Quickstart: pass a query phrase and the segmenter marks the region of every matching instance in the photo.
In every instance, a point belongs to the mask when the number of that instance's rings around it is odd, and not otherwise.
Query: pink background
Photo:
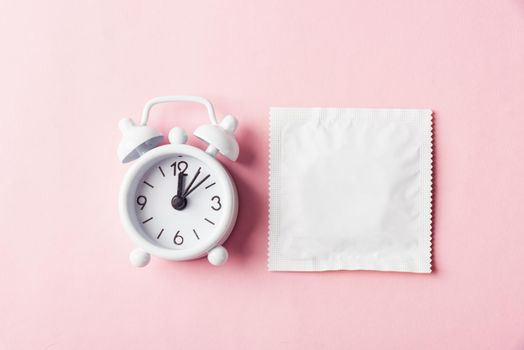
[[[524,349],[524,224],[521,217],[524,194],[524,94],[524,1],[493,1],[257,1],[52,1],[1,1],[0,6],[0,94],[2,104],[0,158],[3,164],[1,195],[0,349],[379,349]],[[435,272],[430,275],[373,272],[269,273],[266,268],[268,107],[272,106],[427,107],[435,110],[436,156],[436,191],[434,236]],[[204,260],[174,264],[156,259],[145,269],[131,268],[127,258],[133,246],[122,229],[117,213],[117,191],[126,168],[117,162],[115,150],[120,137],[116,121],[125,116],[138,117],[145,100],[160,94],[200,94],[212,100],[220,117],[229,112],[239,117],[240,162],[225,162],[237,181],[242,206],[236,229],[226,245],[232,256],[227,266],[215,269]],[[155,108],[151,124],[166,132],[176,124],[191,130],[205,120],[201,108],[186,105]]]

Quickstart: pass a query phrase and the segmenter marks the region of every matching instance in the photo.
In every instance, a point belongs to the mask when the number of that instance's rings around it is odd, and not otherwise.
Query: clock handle
[[[225,264],[228,259],[229,255],[227,249],[220,245],[208,251],[208,260],[212,265],[219,266]]]
[[[163,96],[154,98],[148,101],[145,105],[142,113],[141,124],[143,126],[147,125],[149,117],[149,113],[152,107],[158,104],[172,102],[191,102],[198,103],[206,107],[208,114],[210,120],[212,124],[218,124],[212,104],[206,99],[202,97],[196,96],[187,96],[182,95],[178,96]]]

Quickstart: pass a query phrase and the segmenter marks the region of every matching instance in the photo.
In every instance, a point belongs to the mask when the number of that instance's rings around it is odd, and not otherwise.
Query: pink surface
[[[522,220],[524,131],[524,1],[320,1],[243,1],[201,2],[123,1],[5,1],[0,4],[0,93],[2,104],[0,158],[3,162],[1,197],[0,349],[381,349],[524,349],[524,225]],[[267,196],[267,124],[269,106],[428,107],[435,111],[436,151],[436,191],[434,236],[435,272],[430,275],[373,272],[269,273],[266,268]],[[125,116],[138,117],[144,102],[153,95],[195,93],[211,99],[220,117],[229,112],[239,117],[240,162],[225,162],[239,185],[241,209],[237,227],[227,244],[232,259],[224,268],[212,268],[205,260],[173,264],[155,259],[145,270],[130,267],[127,256],[133,246],[122,229],[117,213],[117,191],[126,168],[118,164],[115,152],[119,137],[116,121]],[[178,123],[191,130],[203,121],[203,110],[189,106],[158,107],[151,122],[165,132]]]

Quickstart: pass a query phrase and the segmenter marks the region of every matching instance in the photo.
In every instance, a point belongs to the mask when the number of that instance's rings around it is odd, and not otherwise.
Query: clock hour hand
[[[172,199],[171,204],[174,209],[178,211],[182,210],[186,207],[187,203],[187,201],[183,195],[182,193],[183,189],[183,185],[185,174],[181,172],[180,172],[178,176],[177,193]]]
[[[187,175],[181,172],[180,172],[178,176],[178,179],[177,192],[176,196],[181,197],[183,197],[182,192],[183,192],[183,188],[184,176],[186,176]]]

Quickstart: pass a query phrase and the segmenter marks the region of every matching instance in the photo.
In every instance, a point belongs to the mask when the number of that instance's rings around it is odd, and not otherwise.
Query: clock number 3
[[[174,244],[177,245],[182,245],[184,241],[183,235],[182,237],[180,234],[180,230],[179,232],[178,230],[173,239]]]
[[[213,202],[213,206],[212,204],[211,208],[216,211],[220,210],[222,206],[221,204],[220,197],[215,195],[215,196],[212,197],[211,200]],[[215,202],[216,199],[216,204]]]

